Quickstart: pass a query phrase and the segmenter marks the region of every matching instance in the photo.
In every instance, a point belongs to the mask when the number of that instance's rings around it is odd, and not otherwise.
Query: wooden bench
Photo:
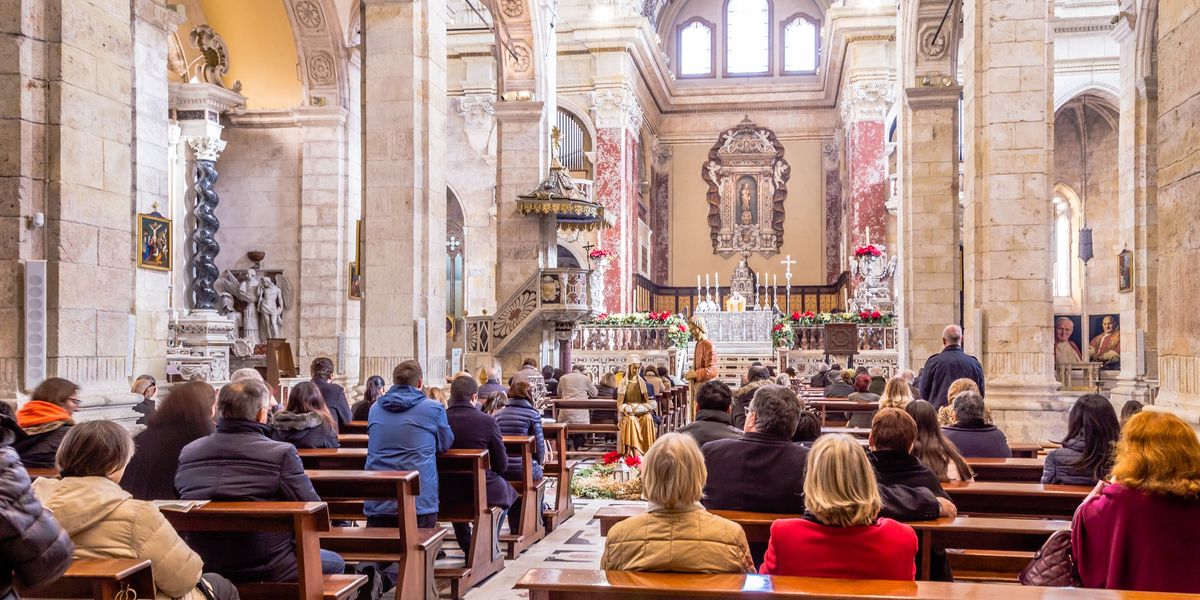
[[[503,569],[503,556],[499,551],[494,535],[496,522],[501,511],[488,506],[486,494],[486,472],[489,468],[488,454],[486,450],[453,449],[437,456],[440,490],[439,521],[466,523],[473,527],[472,541],[466,554],[463,567],[435,567],[435,579],[449,581],[452,598],[459,599],[474,585]],[[298,454],[307,469],[363,470],[368,450],[359,448],[341,448],[337,449],[301,449]]]
[[[870,428],[846,427],[822,427],[822,434],[843,434],[858,438],[867,438],[870,433]]]
[[[567,458],[567,426],[563,423],[547,423],[542,426],[547,446],[547,459],[543,467],[545,477],[556,477],[555,502],[553,507],[543,512],[544,526],[547,534],[551,533],[562,523],[574,515],[574,505],[571,493],[572,476],[575,464]]]
[[[536,439],[531,436],[503,436],[502,440],[510,457],[515,454],[521,457],[522,472],[519,480],[508,479],[509,483],[515,488],[521,499],[518,530],[500,536],[500,540],[506,547],[507,558],[511,560],[516,558],[525,550],[545,536],[545,531],[542,507],[546,482],[545,478],[535,481],[533,477],[533,447]]]
[[[151,562],[147,559],[81,559],[73,560],[67,571],[57,580],[34,587],[17,586],[18,593],[24,598],[91,598],[95,600],[117,600],[128,596],[131,589],[138,598],[153,599],[156,593],[151,567]]]
[[[1044,447],[1040,444],[1036,443],[1014,442],[1010,442],[1009,445],[1013,458],[1036,458],[1042,451]]]
[[[56,478],[59,474],[56,468],[34,468],[26,467],[26,472],[31,480],[39,477],[46,478]]]
[[[736,574],[691,574],[537,568],[527,571],[513,588],[528,591],[530,600],[674,600],[754,598],[758,599],[851,600],[858,599],[881,600],[1002,598],[1006,600],[1200,600],[1200,595],[1089,589],[1029,587],[995,584],[832,579]]]
[[[285,598],[298,598],[302,600],[344,600],[354,596],[367,579],[364,575],[323,575],[321,571],[319,534],[330,530],[329,510],[325,502],[212,502],[186,512],[163,510],[163,514],[178,532],[281,532],[293,534],[298,568],[297,582],[266,582],[237,584],[240,596],[245,600],[277,600]]]
[[[368,448],[368,435],[365,433],[339,433],[338,438],[340,447],[345,448]]]
[[[395,584],[399,597],[416,599],[423,595],[428,600],[437,600],[434,569],[435,559],[445,537],[445,529],[417,529],[416,499],[419,495],[419,473],[415,471],[398,472],[332,470],[307,470],[307,474],[318,494],[329,506],[330,518],[336,520],[363,520],[365,500],[397,501],[400,526],[396,528],[378,527],[331,527],[330,531],[320,535],[321,547],[338,553],[348,562],[398,563],[398,576]]]
[[[366,435],[368,432],[368,421],[351,421],[344,424],[339,428],[339,434],[359,434]]]
[[[1040,483],[1044,467],[1044,458],[966,458],[966,462],[974,472],[976,481],[1018,482],[1034,483]]]
[[[942,484],[961,515],[997,515],[1027,517],[1070,518],[1092,488],[1087,486],[1045,485],[1039,483],[977,482],[967,483],[958,482]]]

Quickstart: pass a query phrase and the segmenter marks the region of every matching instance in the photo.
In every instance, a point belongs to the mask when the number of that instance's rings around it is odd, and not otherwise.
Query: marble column
[[[1200,196],[1200,139],[1192,133],[1200,114],[1200,74],[1196,67],[1196,56],[1200,49],[1200,15],[1191,3],[1160,1],[1158,5],[1157,34],[1158,70],[1166,75],[1157,95],[1157,129],[1164,134],[1157,144],[1157,229],[1158,281],[1168,283],[1157,289],[1157,343],[1160,390],[1155,403],[1182,415],[1194,426],[1200,425],[1200,311],[1196,311],[1196,258],[1200,253],[1200,215],[1196,210],[1196,198]],[[1149,52],[1154,41],[1144,40],[1138,53]],[[1139,60],[1150,62],[1149,57],[1139,56]]]
[[[670,163],[672,156],[671,147],[659,142],[654,145],[654,165],[652,177],[650,205],[650,225],[652,233],[652,247],[651,275],[654,282],[661,284],[667,283],[669,276],[670,254]]]
[[[1053,360],[1051,273],[1051,209],[1053,161],[1053,56],[1052,3],[979,0],[963,4],[964,130],[966,139],[964,228],[966,320],[966,349],[981,348],[991,414],[1011,440],[1028,441],[1050,439],[1065,432],[1065,419],[1043,412],[1068,409],[1069,403],[1057,399]]]
[[[426,381],[437,381],[445,374],[446,350],[444,327],[446,279],[445,275],[446,193],[444,169],[446,158],[446,0],[365,0],[364,9],[362,87],[365,102],[363,162],[365,254],[363,258],[364,299],[362,303],[362,375],[388,375],[399,361],[415,358],[422,363]]]
[[[610,262],[604,277],[604,295],[607,299],[605,308],[610,312],[628,312],[632,309],[633,291],[633,277],[636,272],[636,261],[638,229],[638,202],[637,171],[638,134],[642,119],[642,112],[632,91],[622,89],[606,89],[590,93],[591,106],[597,133],[594,145],[595,157],[593,189],[594,200],[602,204],[615,220],[615,225],[601,233],[599,247],[614,251],[617,256]]]
[[[1157,161],[1157,83],[1153,73],[1145,73],[1139,50],[1131,12],[1122,12],[1112,34],[1120,45],[1120,120],[1118,130],[1118,202],[1121,246],[1133,252],[1133,290],[1118,295],[1122,323],[1121,371],[1111,397],[1118,408],[1130,399],[1148,403],[1151,397],[1148,382],[1158,378],[1157,313],[1158,274]]]
[[[847,154],[847,176],[849,183],[848,220],[850,250],[867,243],[886,244],[887,160],[885,152],[885,133],[883,120],[891,107],[892,87],[887,81],[868,80],[854,83],[848,87],[843,105],[843,120],[846,126]]]
[[[960,314],[960,283],[958,257],[960,238],[958,174],[958,103],[962,87],[957,86],[908,88],[904,92],[899,139],[899,178],[902,183],[897,221],[897,301],[906,342],[901,344],[901,365],[916,371],[922,367],[928,357],[942,350],[941,334],[946,325],[958,322]]]

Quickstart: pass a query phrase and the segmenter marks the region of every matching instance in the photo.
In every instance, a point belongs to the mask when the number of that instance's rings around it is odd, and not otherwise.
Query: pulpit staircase
[[[572,331],[577,322],[595,317],[600,311],[601,304],[595,294],[599,293],[599,281],[593,285],[592,271],[588,269],[558,268],[544,268],[534,272],[513,295],[504,300],[494,315],[466,316],[466,354],[468,358],[486,356],[499,358],[505,353],[520,347],[517,341],[532,333],[541,334],[549,330],[565,334]]]

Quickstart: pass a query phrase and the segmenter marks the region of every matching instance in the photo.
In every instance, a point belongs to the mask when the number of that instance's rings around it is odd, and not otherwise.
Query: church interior
[[[65,495],[84,443],[130,445],[119,471],[97,472],[152,506],[204,560],[204,578],[188,577],[209,598],[393,599],[859,597],[1123,598],[1134,591],[1200,595],[1200,574],[1185,572],[1187,536],[1200,530],[1200,313],[1190,308],[1200,217],[1186,199],[1200,188],[1200,65],[1200,2],[1188,0],[3,0],[0,10],[0,308],[9,324],[0,330],[0,438],[40,502],[72,532],[73,558],[39,581],[0,564],[0,596],[84,598],[101,578],[141,597],[176,597],[158,573],[184,571],[137,552],[106,554],[69,526]],[[867,522],[914,537],[909,587],[887,586],[882,572],[788,567],[785,518],[823,528],[821,459],[850,479],[863,456],[875,509]],[[306,479],[306,494],[200,492],[184,465],[236,422],[293,446],[270,471]],[[289,584],[215,568],[209,531],[296,531]],[[658,517],[687,509],[732,527],[749,569],[704,566],[712,540],[699,540],[669,567],[656,562]],[[1175,525],[1162,524],[1161,569],[1097,556],[1096,539],[1132,548],[1111,508],[1143,483]],[[745,470],[766,480],[773,461],[797,482],[790,507],[726,504],[719,480]],[[800,458],[723,458],[696,429],[729,427],[743,442],[767,435],[782,419]],[[213,414],[199,433],[166,451],[155,436],[186,421],[180,403],[201,384]],[[934,478],[933,489],[887,480],[888,436],[908,428],[899,452]],[[999,434],[1001,455],[972,455],[956,427]],[[291,416],[327,430],[328,445],[307,446],[284,434]],[[499,433],[468,446],[463,403]],[[1049,581],[1044,560],[1065,553],[1074,579]],[[134,491],[147,471],[165,482],[167,498]],[[693,498],[679,487],[694,467],[704,491]],[[1061,465],[1092,470],[1078,481],[1051,476]],[[1138,444],[1160,448],[1134,474]],[[510,485],[517,500],[497,505],[493,485]],[[434,432],[420,451],[408,447],[417,429]],[[325,553],[339,553],[345,564],[331,576]],[[264,409],[232,417],[249,396]],[[278,500],[256,509],[226,500]],[[417,408],[390,408],[410,391]],[[151,468],[138,454],[169,457]],[[388,522],[371,510],[392,502]]]

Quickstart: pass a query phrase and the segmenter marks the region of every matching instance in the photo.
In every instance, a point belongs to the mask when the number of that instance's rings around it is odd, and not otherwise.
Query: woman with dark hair
[[[313,382],[302,382],[291,388],[284,410],[273,415],[272,422],[274,429],[273,439],[290,443],[298,448],[339,448],[337,423],[325,403],[320,389]]]
[[[954,444],[945,437],[938,423],[937,411],[929,402],[922,400],[915,400],[907,403],[904,409],[917,423],[917,437],[910,453],[927,467],[944,482],[973,480],[974,474]]]
[[[352,419],[355,421],[367,421],[370,409],[378,398],[387,390],[387,384],[381,376],[373,375],[367,379],[362,401],[356,402],[352,408]]]
[[[1115,446],[1120,434],[1120,425],[1112,405],[1102,396],[1092,393],[1079,397],[1069,412],[1067,433],[1061,442],[1062,447],[1049,452],[1045,460],[1041,484],[1094,485],[1098,480],[1106,478],[1111,466],[1115,451]]]
[[[541,413],[534,408],[531,398],[532,394],[531,385],[522,381],[518,381],[510,386],[506,406],[498,410],[494,416],[502,435],[534,437],[532,474],[535,482],[542,479],[545,456],[544,436],[541,419]],[[521,453],[509,453],[507,470],[502,474],[506,480],[520,480],[523,468]],[[519,531],[522,501],[519,496],[509,509],[508,518],[511,533]]]
[[[122,487],[138,500],[169,500],[177,498],[174,481],[180,453],[188,443],[212,433],[214,426],[213,416],[216,396],[213,387],[201,380],[174,385],[161,405],[148,419],[147,428],[134,438],[135,452],[120,483]]]
[[[1143,410],[1144,406],[1142,402],[1135,400],[1128,400],[1122,407],[1120,418],[1120,422],[1122,426],[1127,422],[1135,415],[1139,413]]]
[[[33,392],[30,399],[16,413],[17,422],[27,436],[13,443],[13,447],[18,453],[24,466],[35,468],[53,468],[56,452],[63,439],[74,424],[73,415],[81,406],[78,396],[79,386],[65,379],[55,377],[44,380]]]

